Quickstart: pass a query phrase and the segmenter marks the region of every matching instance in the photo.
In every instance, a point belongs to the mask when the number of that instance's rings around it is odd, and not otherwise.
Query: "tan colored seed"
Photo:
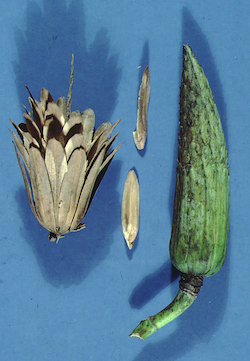
[[[149,76],[149,66],[147,66],[143,74],[142,81],[139,92],[138,102],[137,119],[137,123],[136,130],[133,134],[136,147],[140,150],[144,148],[147,135],[147,114],[149,98],[150,93]]]
[[[139,226],[139,184],[135,173],[132,169],[128,174],[127,178],[125,182],[122,203],[122,209],[121,213],[123,234],[127,244],[128,248],[131,250],[133,246],[134,241],[137,235]]]

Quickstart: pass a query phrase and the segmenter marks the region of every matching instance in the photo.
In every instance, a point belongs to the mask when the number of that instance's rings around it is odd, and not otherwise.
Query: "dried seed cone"
[[[228,243],[230,198],[228,158],[224,135],[217,109],[207,78],[189,46],[183,45],[183,67],[180,94],[180,107],[179,140],[177,173],[172,230],[170,245],[170,256],[173,264],[181,273],[181,279],[179,285],[179,292],[173,301],[161,312],[142,321],[132,333],[131,336],[135,336],[145,339],[158,329],[170,322],[186,310],[193,302],[202,286],[203,278],[214,274],[219,271],[225,261]]]
[[[49,238],[51,241],[58,240],[62,235],[71,231],[76,231],[86,227],[82,222],[101,180],[119,146],[110,153],[108,153],[118,133],[110,139],[111,133],[119,121],[112,125],[108,122],[102,124],[94,133],[95,116],[93,110],[88,109],[81,113],[77,111],[70,113],[72,81],[67,103],[63,96],[55,103],[49,92],[44,87],[41,92],[41,102],[36,101],[30,93],[29,101],[32,108],[32,117],[28,112],[24,113],[26,123],[22,123],[17,126],[12,122],[19,136],[12,132],[14,138],[16,154],[22,173],[31,209],[40,224],[50,232]],[[23,165],[17,149],[20,153],[23,161]]]

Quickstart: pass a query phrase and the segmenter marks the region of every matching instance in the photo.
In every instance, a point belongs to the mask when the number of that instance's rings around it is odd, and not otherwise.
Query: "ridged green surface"
[[[216,105],[207,79],[201,67],[198,63],[192,51],[188,45],[183,46],[183,67],[180,96],[180,122],[177,175],[172,230],[170,245],[170,254],[172,262],[177,269],[186,274],[210,276],[216,273],[221,267],[225,261],[228,241],[229,221],[229,208],[230,200],[228,159],[224,135]]]

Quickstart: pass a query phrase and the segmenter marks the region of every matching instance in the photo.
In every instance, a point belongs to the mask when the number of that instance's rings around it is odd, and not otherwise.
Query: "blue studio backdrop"
[[[1,35],[0,42],[1,137],[0,178],[1,185],[0,282],[0,361],[49,361],[53,360],[120,361],[173,361],[248,360],[250,352],[249,333],[250,318],[248,301],[250,297],[248,281],[250,253],[249,238],[249,194],[250,164],[249,149],[250,127],[249,83],[250,65],[250,6],[247,1],[163,0],[151,1],[143,0],[25,0],[21,2],[0,0]],[[168,248],[171,231],[178,147],[179,91],[181,77],[183,44],[189,44],[208,78],[220,115],[228,149],[230,171],[231,207],[228,255],[223,268],[215,275],[206,279],[196,301],[184,314],[145,340],[127,337],[141,320],[156,313],[168,305],[177,293],[179,273],[172,267]],[[121,118],[117,129],[120,133],[113,146],[123,142],[103,179],[84,220],[86,228],[80,232],[68,234],[56,244],[48,241],[48,233],[36,220],[30,208],[8,128],[12,128],[9,118],[17,124],[23,121],[23,104],[29,109],[27,85],[35,99],[39,100],[42,86],[49,90],[54,99],[68,95],[71,55],[74,54],[74,78],[72,98],[72,110],[92,108],[96,116],[96,126],[108,121],[112,123]],[[136,169],[140,187],[140,213],[139,232],[132,251],[128,250],[122,233],[121,220],[121,206],[124,183],[129,169]],[[148,113],[148,135],[145,149],[140,153],[135,147],[133,138],[136,122],[138,93],[143,71],[148,64],[150,69],[150,83],[151,89]]]

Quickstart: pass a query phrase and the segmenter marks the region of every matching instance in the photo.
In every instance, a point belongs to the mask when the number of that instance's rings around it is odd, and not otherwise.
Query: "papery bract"
[[[48,91],[44,87],[41,92],[41,101],[39,102],[34,99],[30,92],[29,101],[32,108],[32,117],[27,110],[24,114],[25,122],[17,125],[12,122],[19,136],[13,133],[15,150],[24,181],[31,209],[40,224],[50,232],[49,238],[51,241],[58,240],[62,235],[71,231],[77,231],[85,227],[85,223],[81,223],[88,209],[101,180],[119,146],[109,153],[111,147],[118,133],[110,138],[111,133],[120,120],[113,125],[109,122],[101,124],[98,129],[94,132],[95,115],[92,109],[88,109],[81,113],[77,111],[70,113],[73,68],[72,64],[70,88],[67,102],[64,97],[58,98],[56,104]]]

